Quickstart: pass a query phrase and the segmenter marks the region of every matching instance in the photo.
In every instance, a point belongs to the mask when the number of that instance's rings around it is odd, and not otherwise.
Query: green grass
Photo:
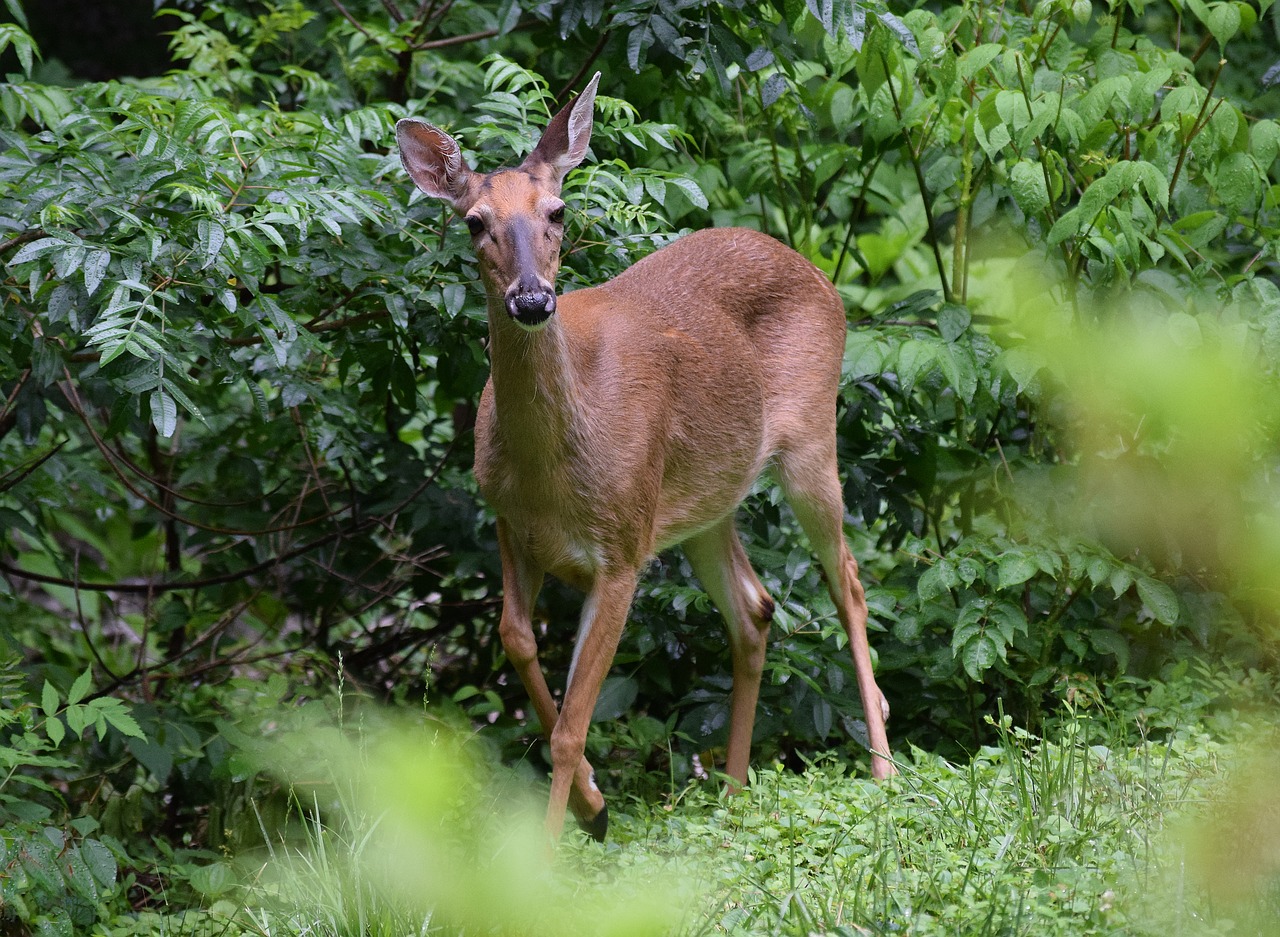
[[[1083,742],[1081,722],[1071,722],[1057,743],[1043,743],[1005,725],[1000,746],[983,750],[965,765],[952,765],[917,751],[896,782],[883,786],[847,775],[844,765],[826,759],[799,776],[775,769],[757,773],[750,795],[723,800],[697,795],[668,811],[640,806],[617,826],[621,848],[609,858],[623,867],[676,861],[705,881],[700,907],[687,924],[686,933],[777,934],[1055,935],[1154,933],[1212,933],[1194,902],[1161,908],[1169,923],[1186,922],[1184,931],[1148,926],[1153,910],[1143,898],[1152,888],[1186,896],[1188,890],[1165,878],[1167,820],[1194,805],[1218,776],[1223,746],[1203,733],[1185,733],[1174,741],[1115,749]]]
[[[1280,815],[1273,805],[1280,735],[1274,709],[1252,714],[1227,706],[1180,724],[1164,698],[1166,728],[1145,739],[1138,730],[1150,706],[1123,716],[1096,709],[1067,713],[1042,741],[1004,720],[995,727],[999,742],[958,765],[917,750],[905,754],[898,780],[877,785],[833,758],[820,758],[801,775],[766,765],[743,794],[725,795],[712,783],[680,790],[659,801],[613,797],[611,840],[604,848],[570,832],[551,861],[540,833],[541,793],[439,727],[363,731],[356,739],[330,729],[313,731],[282,763],[285,771],[324,763],[335,782],[294,792],[299,823],[291,840],[267,833],[268,848],[240,862],[244,875],[234,903],[226,893],[203,922],[187,918],[156,933],[330,935],[479,934],[704,935],[1158,935],[1162,937],[1268,934],[1280,931]],[[1237,702],[1274,692],[1245,685],[1232,691]]]

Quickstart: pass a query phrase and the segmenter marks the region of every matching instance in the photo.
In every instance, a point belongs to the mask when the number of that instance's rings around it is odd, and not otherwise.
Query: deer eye
[[[548,218],[552,224],[561,224],[564,220],[565,209],[563,205],[561,205],[549,211]]]
[[[483,219],[475,215],[467,215],[464,219],[470,233],[474,238],[484,231],[484,223]]]

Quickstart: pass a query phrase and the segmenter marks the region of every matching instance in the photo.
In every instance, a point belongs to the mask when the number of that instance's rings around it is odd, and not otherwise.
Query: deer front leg
[[[550,743],[553,767],[551,794],[546,819],[546,830],[553,839],[560,835],[571,790],[578,787],[578,766],[586,763],[584,756],[587,733],[601,687],[612,663],[636,587],[637,575],[633,569],[621,573],[603,572],[596,576],[585,603],[560,717],[551,734]],[[591,792],[598,798],[600,813],[582,823],[588,832],[607,823],[603,799],[591,784]]]
[[[535,567],[523,553],[513,548],[510,529],[500,518],[497,527],[503,578],[503,601],[500,626],[500,636],[505,652],[526,690],[546,736],[550,739],[559,719],[555,702],[549,690],[537,656],[537,646],[532,627],[532,611],[544,577],[543,572]],[[574,775],[571,796],[574,811],[585,831],[597,840],[603,840],[607,825],[604,801],[594,782],[594,771],[585,758],[580,758]]]

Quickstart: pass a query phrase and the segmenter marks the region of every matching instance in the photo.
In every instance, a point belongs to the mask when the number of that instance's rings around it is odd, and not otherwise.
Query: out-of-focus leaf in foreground
[[[1024,362],[1024,373],[1039,367],[1039,384],[1050,410],[1066,428],[1082,473],[1065,517],[1125,546],[1158,555],[1174,553],[1218,577],[1234,582],[1257,606],[1280,610],[1280,362],[1275,337],[1280,334],[1280,298],[1272,308],[1244,290],[1225,299],[1209,295],[1169,296],[1141,289],[1113,301],[1069,299],[1066,289],[1040,278],[1028,265],[1015,264],[987,282],[982,304],[1001,320],[1002,340]]]
[[[590,884],[569,848],[556,855],[544,831],[540,794],[485,757],[456,730],[429,719],[423,724],[392,723],[356,734],[328,725],[315,725],[290,734],[272,754],[275,772],[293,785],[302,809],[313,815],[302,851],[274,848],[275,860],[268,866],[285,901],[303,911],[310,895],[354,894],[343,917],[363,934],[371,928],[352,911],[397,909],[399,926],[414,922],[433,933],[549,935],[575,933],[622,937],[671,933],[683,917],[682,887],[648,878],[643,883],[618,876],[606,886]],[[343,888],[317,888],[308,879],[326,875]]]

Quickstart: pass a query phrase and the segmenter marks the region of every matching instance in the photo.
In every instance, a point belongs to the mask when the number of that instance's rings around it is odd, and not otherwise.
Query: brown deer
[[[846,331],[845,308],[830,282],[799,253],[750,229],[706,229],[675,241],[604,284],[556,296],[555,284],[564,229],[563,179],[587,154],[599,73],[580,95],[551,120],[535,149],[517,168],[479,174],[468,167],[454,138],[424,121],[402,118],[395,129],[402,163],[421,191],[450,203],[469,228],[487,295],[491,375],[481,397],[475,431],[475,475],[496,514],[504,593],[499,635],[550,740],[553,779],[545,827],[558,838],[568,806],[589,835],[603,840],[608,814],[584,751],[589,721],[618,644],[641,572],[657,552],[678,544],[727,623],[734,670],[726,773],[745,785],[759,687],[773,603],[750,566],[734,526],[735,510],[762,471],[771,467],[820,561],[852,651],[877,779],[895,774],[886,735],[887,702],[875,682],[866,631],[867,609],[857,567],[843,536],[844,510],[836,460],[836,402]],[[539,663],[531,617],[544,575],[551,574],[587,594],[559,713]]]

